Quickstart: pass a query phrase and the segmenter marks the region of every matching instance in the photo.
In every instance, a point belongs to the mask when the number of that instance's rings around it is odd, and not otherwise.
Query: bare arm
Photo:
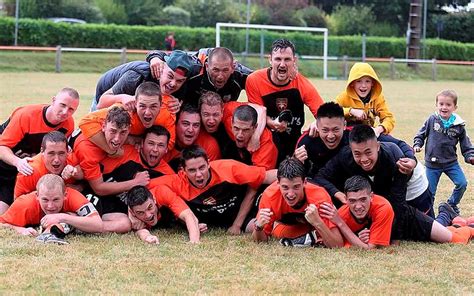
[[[238,213],[234,221],[232,226],[228,229],[228,232],[235,235],[236,234],[240,234],[242,225],[251,208],[254,201],[257,190],[250,187],[248,187],[246,194],[240,206],[239,212]]]
[[[150,179],[148,171],[138,172],[132,180],[125,181],[119,182],[104,182],[101,175],[99,179],[89,180],[89,184],[95,193],[100,196],[105,196],[109,195],[118,194],[129,190],[133,187],[139,185],[144,186],[148,185]]]
[[[34,236],[38,235],[38,233],[34,228],[30,227],[27,228],[13,225],[12,224],[4,223],[0,223],[1,228],[2,227],[9,228],[14,230],[18,233],[22,235],[30,236]]]
[[[135,232],[138,237],[143,241],[147,243],[154,244],[159,244],[159,240],[157,236],[152,235],[149,230],[145,229],[140,229]]]
[[[33,168],[27,163],[32,160],[31,157],[27,157],[21,158],[15,155],[11,149],[9,147],[5,146],[0,146],[0,160],[1,160],[8,164],[16,167],[18,171],[19,172],[27,176],[32,174],[33,172]]]
[[[251,152],[255,151],[259,148],[260,144],[260,138],[263,132],[266,127],[266,107],[257,104],[249,103],[249,105],[253,107],[257,112],[257,127],[254,132],[251,138],[247,147],[247,149]]]
[[[255,223],[255,227],[252,234],[254,241],[259,242],[266,242],[268,241],[268,237],[264,231],[263,229],[265,225],[269,223],[273,214],[269,208],[261,208],[257,216]]]
[[[194,214],[190,209],[189,209],[182,211],[179,216],[179,220],[180,219],[185,222],[188,231],[190,243],[199,243],[200,239],[200,231],[199,227],[198,220]]]
[[[331,229],[323,222],[318,212],[318,208],[314,204],[310,204],[306,210],[305,218],[318,232],[321,235],[324,245],[329,248],[342,247],[343,245],[343,240],[340,232],[336,227]]]
[[[272,170],[267,170],[265,176],[264,181],[261,183],[266,184],[271,184],[275,181],[277,180],[277,169],[270,169]]]

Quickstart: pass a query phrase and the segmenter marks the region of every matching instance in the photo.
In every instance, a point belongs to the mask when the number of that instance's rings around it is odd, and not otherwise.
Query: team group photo
[[[153,46],[122,55],[121,61],[104,61],[118,53],[90,53],[84,48],[43,47],[54,44],[16,43],[18,37],[27,34],[26,23],[5,16],[15,30],[15,45],[0,45],[0,222],[1,294],[218,294],[229,292],[236,294],[473,294],[474,186],[474,148],[472,141],[474,114],[472,78],[461,73],[466,69],[472,72],[472,59],[438,57],[431,67],[426,65],[425,39],[420,38],[421,18],[413,19],[423,5],[421,0],[406,4],[410,14],[405,60],[373,56],[372,41],[362,34],[362,58],[338,48],[343,59],[331,60],[331,30],[342,30],[336,21],[342,10],[373,8],[376,17],[375,3],[334,7],[331,14],[325,15],[329,29],[311,24],[302,12],[311,9],[322,11],[327,7],[315,0],[292,4],[275,1],[275,7],[300,11],[305,27],[282,21],[281,26],[257,24],[248,24],[216,23],[215,41],[200,40],[197,47],[189,47],[179,25]],[[133,5],[112,1],[86,1],[98,9],[107,3],[110,10]],[[248,2],[241,9],[269,9],[269,1]],[[25,13],[42,12],[36,2],[17,4]],[[58,28],[80,30],[92,24],[58,24]],[[165,7],[159,17],[177,15],[177,8]],[[469,54],[474,53],[473,41],[463,41]],[[16,1],[0,1],[9,12]],[[203,1],[215,8],[223,3]],[[234,43],[239,33],[244,43]],[[422,76],[431,70],[431,79]],[[67,0],[57,4],[67,8]],[[187,20],[192,26],[194,13]],[[304,27],[317,29],[305,32]]]

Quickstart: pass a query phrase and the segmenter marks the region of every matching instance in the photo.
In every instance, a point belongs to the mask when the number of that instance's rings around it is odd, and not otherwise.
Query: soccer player
[[[74,121],[72,116],[78,107],[79,103],[79,95],[76,90],[69,88],[63,88],[52,99],[52,103],[48,105],[41,104],[37,105],[30,105],[17,108],[10,116],[7,121],[0,126],[0,184],[0,214],[4,212],[13,201],[13,194],[16,178],[18,172],[24,175],[31,175],[33,170],[30,164],[31,157],[39,153],[43,136],[48,132],[56,130],[70,136],[74,128]]]
[[[301,130],[305,122],[304,105],[308,106],[312,114],[316,114],[317,110],[323,101],[315,88],[309,80],[298,72],[295,76],[297,59],[295,55],[295,47],[293,43],[284,39],[277,39],[272,45],[269,60],[271,67],[256,71],[249,76],[246,83],[246,91],[249,102],[262,105],[267,108],[267,126],[273,133],[273,138],[279,152],[278,163],[282,161],[285,157],[293,154],[296,143],[301,134]]]
[[[135,61],[124,64],[110,70],[101,76],[96,88],[96,94],[91,106],[91,111],[108,107],[116,103],[122,103],[129,110],[134,110],[136,97],[134,95],[138,86],[145,81],[154,82],[159,84],[161,92],[164,97],[163,105],[172,113],[178,113],[181,103],[171,95],[179,90],[185,81],[199,72],[201,65],[198,60],[194,60],[183,51],[175,50],[171,55],[166,57],[166,62],[163,68],[163,72],[158,77],[152,77],[149,63],[142,61]]]
[[[259,148],[254,151],[250,151],[248,148],[250,141],[254,134],[258,134],[257,129],[259,125],[257,122],[258,116],[257,111],[251,105],[240,104],[236,102],[230,102],[229,104],[234,104],[236,108],[231,108],[229,111],[233,109],[232,116],[227,115],[224,111],[224,124],[231,139],[236,144],[229,146],[223,154],[223,158],[229,158],[237,160],[249,165],[260,166],[265,168],[268,170],[275,168],[278,154],[277,149],[273,142],[271,132],[265,128],[263,123],[260,123],[260,128],[264,127],[259,140]]]
[[[331,159],[318,173],[315,179],[316,183],[322,186],[333,196],[337,193],[346,196],[342,193],[344,184],[347,179],[355,175],[361,175],[371,180],[373,192],[384,197],[390,202],[395,214],[394,225],[392,229],[392,241],[405,240],[431,241],[443,243],[450,242],[466,242],[471,235],[455,235],[448,229],[430,217],[406,203],[406,196],[408,176],[400,172],[397,166],[397,160],[404,156],[394,143],[379,143],[372,128],[365,125],[357,125],[350,131],[350,146],[342,149],[340,153]],[[445,220],[453,220],[451,214],[446,212],[440,212],[439,216],[443,215]]]
[[[201,223],[228,228],[228,233],[237,234],[250,231],[250,223],[254,216],[251,211],[254,206],[256,190],[263,184],[269,184],[275,180],[276,170],[266,171],[264,167],[249,166],[233,160],[223,159],[210,162],[206,153],[200,146],[191,146],[182,150],[182,170],[177,174],[153,179],[148,187],[152,189],[156,186],[166,186],[185,201]]]
[[[182,89],[176,93],[176,96],[183,100],[184,102],[197,107],[201,95],[208,91],[215,92],[219,94],[224,102],[235,101],[238,99],[241,92],[245,87],[247,77],[253,71],[243,65],[235,61],[232,52],[228,49],[224,47],[217,47],[215,48],[201,48],[196,54],[195,58],[199,59],[204,66],[198,75],[189,78],[185,83]],[[159,77],[162,70],[166,53],[161,51],[152,51],[147,56],[147,61],[149,62],[153,77]]]
[[[253,237],[256,242],[267,241],[270,236],[280,239],[280,243],[286,246],[312,246],[323,245],[330,248],[339,247],[343,246],[343,239],[336,225],[320,215],[320,208],[323,203],[332,204],[330,197],[324,188],[306,182],[305,170],[301,162],[293,158],[287,158],[279,165],[277,176],[278,181],[270,185],[263,193],[259,206],[259,210],[254,226]]]
[[[32,192],[36,190],[38,180],[45,174],[53,174],[60,175],[67,183],[83,179],[83,172],[73,154],[68,154],[68,149],[66,136],[62,133],[57,131],[53,131],[46,134],[43,138],[41,146],[41,152],[32,158],[31,165],[33,169],[33,174],[26,176],[20,173],[18,173],[14,191],[14,197],[17,198],[18,196]]]
[[[11,228],[23,235],[37,236],[39,232],[30,226],[40,225],[47,232],[36,239],[46,242],[64,243],[61,236],[65,235],[64,231],[69,225],[83,232],[94,233],[101,233],[103,229],[102,221],[95,208],[83,195],[71,188],[66,188],[63,180],[60,176],[52,174],[46,174],[39,179],[37,186],[37,191],[21,196],[15,200],[11,206],[4,214],[0,216],[0,225]]]
[[[217,140],[202,129],[201,128],[201,117],[198,109],[191,105],[185,103],[177,115],[176,130],[176,141],[173,149],[167,152],[164,158],[176,173],[178,171],[180,162],[181,150],[192,145],[199,145],[205,150],[211,161],[216,160],[221,158],[221,152]]]
[[[127,207],[117,198],[107,198],[107,196],[119,194],[128,190],[137,185],[147,185],[149,182],[149,175],[147,171],[137,173],[133,179],[121,182],[109,182],[105,179],[101,170],[101,164],[107,156],[105,152],[82,135],[81,135],[74,141],[74,153],[77,158],[84,173],[84,179],[87,180],[94,194],[89,193],[85,195],[97,206],[104,222],[104,232],[111,232],[124,233],[130,231],[131,226],[127,214]],[[111,150],[116,150],[121,149],[128,136],[130,125],[130,115],[123,107],[113,106],[108,112],[102,127],[102,132],[107,144]],[[95,195],[102,197],[98,201]]]
[[[373,194],[369,181],[364,177],[356,175],[346,180],[344,187],[344,191],[347,197],[347,204],[343,206],[338,210],[332,204],[324,203],[320,206],[321,216],[326,218],[333,222],[337,226],[344,237],[347,246],[353,246],[365,249],[371,249],[390,245],[391,230],[394,217],[394,212],[389,202],[381,196]]]
[[[145,129],[154,125],[160,125],[166,128],[170,132],[169,149],[173,147],[175,140],[175,116],[169,113],[167,109],[161,108],[162,104],[162,96],[159,86],[153,82],[143,82],[136,90],[135,99],[136,111],[128,111],[131,117],[131,122],[128,143],[140,143],[142,139],[142,135]],[[100,132],[107,114],[111,107],[96,111],[89,114],[82,118],[79,125],[83,135],[110,155],[123,154],[119,148],[110,148],[106,142],[102,133]],[[115,106],[123,106],[120,103]]]
[[[171,210],[173,214],[185,223],[189,234],[189,239],[191,243],[199,243],[200,235],[200,231],[197,218],[182,199],[174,194],[170,189],[164,186],[155,187],[151,193],[146,187],[140,186],[135,186],[125,194],[125,201],[129,208],[129,212],[132,219],[136,219],[140,222],[135,229],[137,236],[144,242],[152,244],[158,244],[159,240],[157,236],[151,234],[150,230],[155,228],[161,218],[161,214],[162,206]]]

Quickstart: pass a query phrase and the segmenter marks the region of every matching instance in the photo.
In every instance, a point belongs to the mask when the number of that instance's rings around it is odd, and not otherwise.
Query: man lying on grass
[[[253,233],[254,240],[258,242],[267,240],[271,236],[281,239],[280,244],[287,246],[325,246],[331,248],[343,246],[343,239],[337,227],[334,223],[320,215],[320,206],[324,203],[328,204],[332,206],[331,198],[324,188],[306,182],[305,170],[304,166],[299,160],[292,158],[287,158],[280,164],[277,174],[277,181],[270,185],[264,192],[259,205],[259,211],[255,223],[255,227]]]
[[[165,219],[162,215],[164,207],[170,209],[174,215],[185,223],[189,234],[189,239],[191,243],[199,243],[200,235],[200,229],[197,218],[182,199],[165,186],[158,186],[153,189],[153,193],[143,186],[136,186],[127,192],[125,197],[125,201],[129,208],[129,217],[132,223],[132,227],[136,232],[137,236],[146,243],[155,244],[159,243],[158,237],[150,233],[150,229],[152,229],[159,225],[158,221]],[[201,228],[202,232],[208,229],[204,223]]]
[[[64,181],[60,176],[52,174],[46,174],[39,179],[37,186],[37,191],[18,197],[11,206],[0,218],[0,225],[11,228],[23,235],[37,236],[40,233],[32,227],[40,225],[44,232],[37,237],[38,241],[46,243],[68,244],[63,238],[73,227],[83,232],[92,233],[99,233],[103,231],[103,223],[94,206],[79,192],[71,188],[66,189]]]

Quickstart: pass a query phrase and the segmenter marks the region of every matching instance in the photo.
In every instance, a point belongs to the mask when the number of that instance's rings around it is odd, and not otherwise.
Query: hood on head
[[[382,86],[378,77],[376,73],[370,64],[366,63],[358,62],[353,65],[350,71],[348,79],[346,86],[346,91],[349,96],[354,98],[358,98],[358,96],[354,89],[351,87],[351,83],[356,80],[364,76],[369,76],[374,80],[374,84],[371,91],[371,97],[378,97],[382,92]]]

